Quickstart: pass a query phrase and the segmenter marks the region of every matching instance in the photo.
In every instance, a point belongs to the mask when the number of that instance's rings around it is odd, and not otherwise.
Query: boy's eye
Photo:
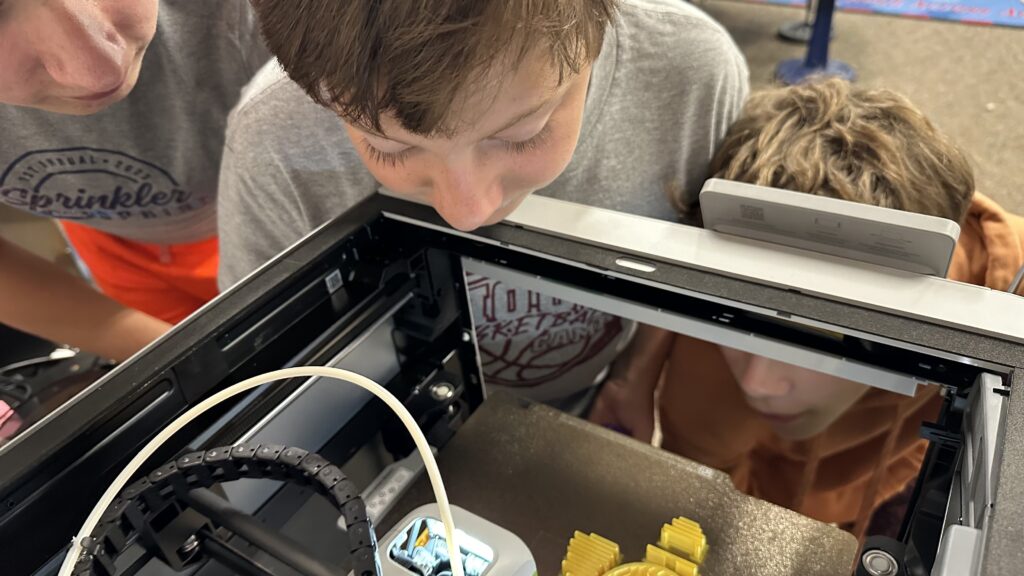
[[[403,164],[410,155],[412,148],[408,148],[395,152],[382,151],[371,144],[367,139],[363,138],[362,144],[368,155],[373,162],[387,167],[394,168]],[[550,123],[548,123],[535,135],[525,140],[519,141],[501,140],[502,144],[508,152],[515,154],[522,154],[536,150],[543,145],[549,135]]]
[[[515,154],[523,154],[538,149],[545,141],[549,133],[550,122],[548,123],[535,135],[526,140],[516,141],[503,140],[502,143],[508,152]]]
[[[411,147],[397,152],[385,152],[373,146],[368,140],[363,138],[362,143],[368,155],[372,161],[383,166],[393,168],[403,164],[411,152]]]

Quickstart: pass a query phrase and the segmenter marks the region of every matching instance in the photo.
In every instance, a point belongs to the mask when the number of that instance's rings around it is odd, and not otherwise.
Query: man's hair
[[[419,135],[450,134],[458,127],[450,125],[452,104],[489,80],[494,84],[494,75],[516,70],[528,54],[539,53],[550,56],[550,65],[562,82],[569,73],[577,73],[598,56],[606,28],[614,16],[617,0],[251,0],[265,41],[289,76],[318,103],[332,109],[348,122],[380,132],[380,118],[383,113],[394,115],[404,128]]]
[[[732,125],[713,160],[710,171],[715,177],[825,196],[936,216],[960,222],[967,212],[974,189],[973,171],[964,154],[904,97],[889,90],[868,90],[837,79],[815,81],[792,87],[770,89],[751,95],[739,119]]]

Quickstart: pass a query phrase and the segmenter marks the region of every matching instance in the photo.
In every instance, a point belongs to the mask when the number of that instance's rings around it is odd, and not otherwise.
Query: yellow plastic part
[[[672,553],[653,545],[647,545],[646,554],[644,560],[646,562],[663,566],[673,571],[673,573],[679,576],[699,576],[699,569],[697,565]]]
[[[698,565],[702,564],[705,560],[708,548],[706,538],[698,523],[682,517],[673,519],[672,524],[667,524],[662,527],[660,540],[658,544],[661,548]]]
[[[418,537],[415,543],[415,547],[424,547],[429,540],[430,531],[426,528],[424,528]]]
[[[569,543],[565,558],[562,563],[562,576],[602,576],[623,561],[617,544],[596,534],[587,534],[577,531]]]
[[[686,518],[679,517],[662,527],[658,544],[647,546],[644,561],[622,564],[622,557],[618,544],[596,534],[587,534],[577,531],[569,543],[562,565],[562,576],[699,576],[699,567],[705,560],[708,550],[706,538],[699,524]]]
[[[665,567],[645,562],[637,562],[622,565],[607,573],[603,576],[678,576],[676,573]]]

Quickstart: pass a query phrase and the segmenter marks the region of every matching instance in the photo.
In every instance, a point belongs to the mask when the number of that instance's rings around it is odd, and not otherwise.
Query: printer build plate
[[[640,560],[647,544],[656,543],[662,525],[682,515],[700,523],[710,546],[700,573],[709,576],[740,574],[749,576],[848,575],[857,555],[857,539],[843,531],[736,491],[727,475],[542,405],[530,403],[508,394],[493,394],[470,418],[439,455],[439,465],[451,502],[513,532],[526,543],[535,558],[539,574],[559,574],[569,540],[576,530],[597,533],[619,544],[625,560]],[[381,534],[415,507],[435,501],[427,477],[421,476],[377,527]]]

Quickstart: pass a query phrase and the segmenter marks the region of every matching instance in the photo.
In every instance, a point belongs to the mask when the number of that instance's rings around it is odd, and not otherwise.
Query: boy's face
[[[364,162],[376,179],[389,190],[412,200],[430,204],[454,228],[467,231],[498,222],[509,214],[532,192],[549,184],[561,174],[568,164],[577,145],[590,75],[590,67],[558,84],[556,74],[531,57],[515,73],[499,79],[489,88],[468,96],[465,103],[453,108],[456,129],[453,137],[425,137],[405,131],[395,119],[386,115],[381,118],[383,134],[376,134],[346,123],[347,132]]]
[[[869,387],[862,384],[725,347],[720,348],[733,375],[739,383],[749,405],[766,419],[780,437],[790,440],[806,439],[822,432],[866,393]]]
[[[159,0],[0,0],[0,103],[36,108],[58,113],[82,115],[95,113],[126,96],[135,85],[144,53],[155,32]]]

